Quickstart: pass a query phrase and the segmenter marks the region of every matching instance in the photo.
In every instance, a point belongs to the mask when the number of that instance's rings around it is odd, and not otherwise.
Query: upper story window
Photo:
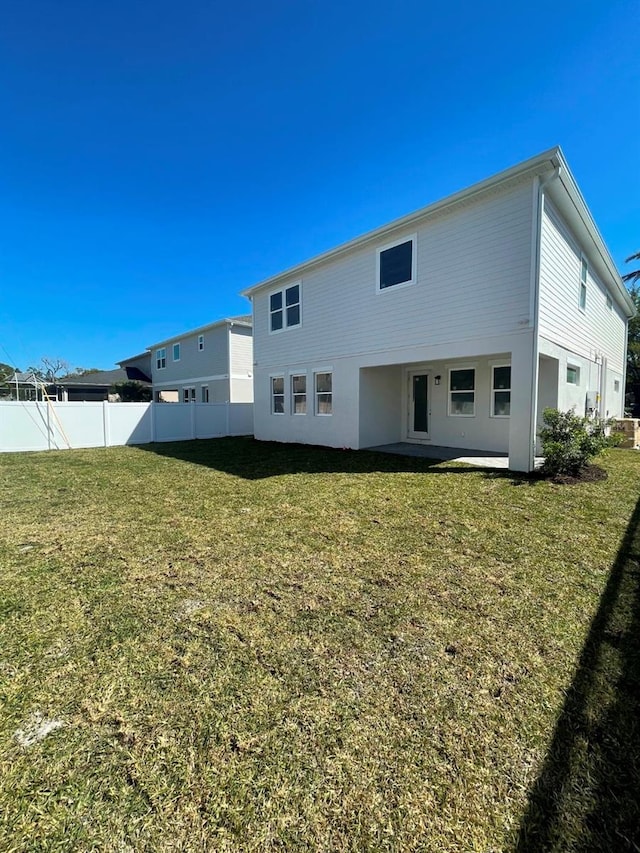
[[[377,249],[376,256],[376,268],[377,290],[381,291],[395,286],[415,284],[415,258],[416,234]]]
[[[173,345],[172,352],[173,361],[176,362],[180,360],[180,355],[181,347],[180,343],[177,343]]]
[[[156,366],[157,370],[166,368],[166,348],[162,348],[156,350]]]
[[[503,366],[494,366],[492,369],[492,409],[491,413],[493,417],[510,417],[511,389],[511,368],[508,364]]]
[[[197,340],[197,345],[198,351],[203,351],[204,349],[204,334],[199,334]]]
[[[587,293],[587,287],[588,265],[586,258],[582,257],[581,260],[580,283],[579,300],[579,306],[582,311],[586,311]]]
[[[450,370],[449,415],[467,417],[473,417],[475,414],[475,368],[466,368],[464,369],[454,369]]]
[[[276,332],[285,329],[301,326],[301,286],[299,282],[295,284],[270,294],[269,299],[270,324],[269,326],[270,332]]]

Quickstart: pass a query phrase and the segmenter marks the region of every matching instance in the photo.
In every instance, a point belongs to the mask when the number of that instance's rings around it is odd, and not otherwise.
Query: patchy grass
[[[609,480],[566,487],[423,460],[223,439],[139,448],[5,455],[0,460],[4,534],[0,547],[0,833],[2,851],[379,851],[632,850],[635,795],[626,800],[619,779],[639,790],[638,675],[629,630],[638,624],[638,541],[634,511],[640,487],[640,456],[615,450],[604,460]]]

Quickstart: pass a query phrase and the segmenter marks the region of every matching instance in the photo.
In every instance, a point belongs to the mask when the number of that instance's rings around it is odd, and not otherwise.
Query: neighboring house
[[[541,411],[548,406],[613,416],[623,415],[627,320],[635,313],[632,304],[560,149],[554,148],[484,181],[382,227],[244,291],[253,303],[254,345],[254,432],[258,439],[357,448],[406,441],[507,453],[512,470],[532,471]]]
[[[152,380],[151,359],[151,354],[148,350],[144,352],[124,360],[117,362],[118,366],[125,371],[127,380],[132,381],[137,381],[146,384],[151,384]]]
[[[59,400],[67,402],[92,401],[116,401],[120,398],[112,389],[113,385],[123,382],[131,381],[132,379],[147,387],[151,384],[150,379],[137,368],[131,369],[120,368],[108,371],[97,371],[80,376],[68,376],[57,379],[55,383],[47,387],[50,394]]]
[[[253,378],[252,322],[250,314],[221,320],[160,342],[150,347],[154,400],[161,402],[236,403],[251,403],[253,399]]]

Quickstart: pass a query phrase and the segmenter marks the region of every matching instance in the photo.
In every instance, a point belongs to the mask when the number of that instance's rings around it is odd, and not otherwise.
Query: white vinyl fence
[[[190,403],[32,402],[0,401],[0,452],[10,452],[53,449],[82,448],[173,441],[253,434],[253,403],[206,404]]]

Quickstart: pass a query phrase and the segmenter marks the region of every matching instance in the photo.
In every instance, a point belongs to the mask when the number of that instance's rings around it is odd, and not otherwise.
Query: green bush
[[[607,435],[607,430],[614,421],[597,418],[592,419],[578,416],[572,411],[562,412],[552,408],[546,408],[543,413],[544,426],[539,433],[542,443],[542,452],[545,459],[542,469],[543,473],[553,475],[565,475],[576,476],[594,458],[607,448],[616,444],[619,440],[615,434]]]
[[[124,380],[113,385],[110,390],[113,393],[117,393],[120,397],[121,402],[149,402],[152,398],[152,392],[151,388],[135,380]]]

